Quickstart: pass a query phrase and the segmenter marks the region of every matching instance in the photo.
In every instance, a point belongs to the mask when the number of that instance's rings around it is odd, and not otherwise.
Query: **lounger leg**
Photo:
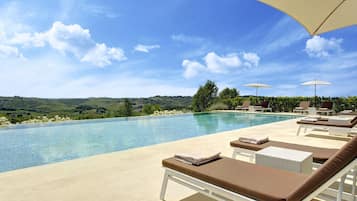
[[[299,126],[297,131],[296,135],[299,136],[301,130],[301,126]]]
[[[356,201],[356,188],[357,182],[356,184],[357,177],[356,179],[357,175],[357,168],[356,166],[353,172],[353,176],[352,187],[352,194],[353,198],[352,201]]]
[[[337,198],[337,201],[342,201],[342,197],[344,190],[343,191],[345,181],[347,174],[344,174],[341,178],[340,180]]]
[[[165,200],[165,196],[167,187],[168,179],[168,174],[166,170],[165,171],[165,172],[162,185],[161,190],[160,196],[160,200],[164,201]]]
[[[232,154],[232,158],[235,159],[236,159],[237,154],[237,150],[235,149],[234,149]]]

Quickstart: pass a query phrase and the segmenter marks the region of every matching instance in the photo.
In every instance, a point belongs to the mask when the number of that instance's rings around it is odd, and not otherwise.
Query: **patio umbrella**
[[[255,88],[256,88],[256,98],[258,95],[258,88],[270,88],[271,86],[266,84],[258,83],[252,83],[248,84],[243,85],[245,86]]]
[[[311,35],[315,35],[330,31],[341,28],[353,25],[357,25],[357,0],[260,0],[260,1],[277,9],[287,14],[292,17],[305,27],[305,28]]]
[[[315,99],[314,103],[315,101],[314,105],[316,106],[317,99],[316,92],[316,86],[319,85],[330,85],[331,83],[327,81],[315,80],[311,80],[313,81],[308,81],[301,84],[301,85],[308,86],[314,86],[314,95]]]

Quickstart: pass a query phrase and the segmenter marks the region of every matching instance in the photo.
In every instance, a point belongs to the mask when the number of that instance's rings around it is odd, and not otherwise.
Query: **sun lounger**
[[[332,111],[333,105],[333,103],[329,101],[325,101],[327,102],[322,102],[321,107],[315,112],[318,114],[322,114],[329,115],[334,113],[333,109]]]
[[[344,194],[344,184],[346,177],[349,172],[357,167],[357,135],[347,143],[334,155],[327,161],[316,171],[310,175],[286,171],[263,166],[223,157],[217,160],[201,166],[195,166],[186,164],[178,161],[173,158],[166,159],[162,161],[165,172],[161,190],[160,199],[164,201],[168,180],[174,181],[210,197],[217,200],[225,200],[229,199],[237,201],[240,200],[290,201],[309,201],[323,193],[330,185],[339,180],[340,181],[339,189],[336,200],[341,201]]]
[[[344,110],[340,112],[339,111],[338,115],[350,115],[357,116],[357,111],[349,110]]]
[[[255,111],[259,111],[263,112],[268,111],[272,112],[272,108],[269,107],[269,102],[267,101],[263,101],[259,106],[261,107],[257,107],[256,106]]]
[[[354,117],[347,120],[342,118],[341,119],[340,121],[336,120],[339,118],[334,118],[322,119],[317,118],[316,121],[313,121],[301,119],[302,120],[297,121],[297,124],[299,124],[299,127],[297,131],[297,135],[299,135],[302,128],[304,128],[304,132],[305,134],[308,128],[314,129],[318,128],[319,129],[327,129],[325,130],[331,129],[336,131],[337,130],[342,133],[346,133],[351,132],[352,128],[357,125],[357,116]]]
[[[309,111],[308,109],[310,105],[310,101],[301,101],[298,108],[297,106],[293,111],[295,114],[295,112],[298,113],[308,113]]]
[[[246,101],[245,100],[241,106],[237,106],[236,109],[237,110],[247,110],[248,111],[249,110],[250,102],[251,101],[247,100]]]
[[[235,148],[234,149],[232,158],[236,158],[238,154],[239,155],[249,157],[250,161],[253,161],[255,156],[255,152],[268,147],[272,146],[291,149],[303,151],[307,152],[311,152],[313,157],[313,162],[321,164],[328,160],[330,157],[338,151],[338,149],[333,149],[316,147],[296,144],[276,141],[271,141],[271,140],[265,143],[261,144],[256,144],[246,143],[239,140],[235,140],[235,141],[230,142],[231,147]]]

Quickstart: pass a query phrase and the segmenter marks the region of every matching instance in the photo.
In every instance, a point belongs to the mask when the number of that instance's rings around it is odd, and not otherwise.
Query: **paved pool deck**
[[[52,164],[7,172],[0,174],[0,200],[3,201],[158,201],[164,169],[161,166],[162,159],[170,157],[176,153],[191,152],[198,150],[202,152],[221,152],[222,155],[230,157],[232,153],[232,149],[229,145],[230,141],[235,140],[242,135],[256,134],[259,135],[269,135],[270,139],[275,140],[322,147],[337,148],[341,147],[346,142],[342,140],[335,140],[317,137],[300,136],[296,136],[297,127],[296,120],[289,120],[230,131],[171,142],[161,144],[105,154]],[[169,181],[166,199],[168,201],[211,201],[211,199],[202,196],[190,190],[185,187]]]

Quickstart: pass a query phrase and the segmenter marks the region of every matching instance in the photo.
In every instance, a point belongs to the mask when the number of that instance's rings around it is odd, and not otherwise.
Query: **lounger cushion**
[[[238,140],[237,140],[230,142],[231,146],[234,147],[246,149],[254,151],[258,151],[267,147],[272,146],[285,148],[303,151],[309,152],[313,153],[313,161],[316,163],[323,163],[336,153],[339,150],[337,149],[322,148],[316,147],[308,146],[296,144],[282,142],[276,141],[270,141],[263,144],[258,145],[254,144],[245,143]]]
[[[354,127],[357,123],[357,117],[356,117],[349,122],[343,122],[339,123],[335,122],[331,122],[324,120],[320,120],[312,122],[313,121],[307,121],[301,120],[297,121],[297,124],[307,124],[311,125],[324,126],[339,127],[350,128]]]
[[[233,159],[222,157],[224,158],[199,166],[194,166],[183,163],[171,158],[163,160],[163,166],[177,171],[201,180],[248,197],[256,200],[273,201],[279,201],[286,200],[289,195],[295,190],[296,186],[301,186],[307,178],[308,176],[304,174],[300,174],[296,173],[253,164]]]
[[[304,198],[310,194],[319,187],[331,178],[348,164],[352,161],[357,158],[357,136],[355,136],[347,143],[327,161],[316,171],[299,187],[289,196],[288,195],[288,200],[301,200],[301,198]]]

